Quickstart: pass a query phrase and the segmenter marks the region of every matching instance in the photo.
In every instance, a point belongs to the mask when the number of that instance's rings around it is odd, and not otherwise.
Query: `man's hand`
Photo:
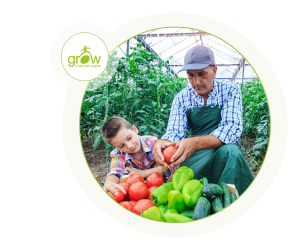
[[[216,137],[217,136],[211,135],[205,135],[203,136],[199,136],[191,138],[187,138],[180,141],[174,146],[178,148],[178,149],[171,159],[171,161],[174,160],[170,166],[176,166],[180,164],[187,159],[192,156],[193,153],[198,150],[213,149],[217,148],[225,144]]]
[[[194,152],[197,149],[196,144],[196,140],[193,138],[187,138],[180,141],[174,146],[178,148],[178,149],[174,155],[172,156],[171,161],[172,162],[169,166],[174,167],[180,164],[190,157]]]
[[[165,140],[159,140],[155,142],[153,149],[153,155],[154,159],[158,165],[168,167],[168,164],[166,163],[164,158],[162,154],[162,150],[169,146],[173,146],[176,145],[176,142],[172,142]]]

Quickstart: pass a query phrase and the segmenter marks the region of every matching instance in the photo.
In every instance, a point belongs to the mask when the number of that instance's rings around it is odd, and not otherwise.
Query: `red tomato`
[[[164,180],[162,175],[159,173],[155,172],[153,173],[152,173],[147,177],[146,182],[147,187],[149,188],[153,186],[157,186],[158,187],[163,184]]]
[[[134,206],[131,202],[127,201],[123,201],[119,203],[121,205],[127,209],[131,211],[132,211],[132,210]]]
[[[118,193],[116,196],[109,191],[108,192],[108,193],[115,201],[120,202],[124,199],[124,193],[120,190],[117,188],[115,189]]]
[[[132,212],[137,213],[135,214],[141,215],[142,212],[148,209],[153,206],[154,206],[153,202],[150,200],[146,199],[142,199],[138,201],[137,201],[136,205],[133,207]]]
[[[153,186],[149,188],[147,199],[151,199],[151,195],[152,191],[156,189],[157,188],[159,187],[157,186]]]
[[[148,195],[148,188],[144,183],[140,182],[135,182],[137,183],[133,183],[129,188],[129,195],[132,199],[137,200],[137,201],[141,199],[145,199]]]
[[[127,200],[129,196],[128,192],[130,185],[129,183],[124,182],[117,184],[121,186],[125,189],[126,193],[124,196],[124,199],[122,200]]]
[[[137,174],[132,174],[134,175],[131,175],[127,178],[126,183],[132,184],[138,182],[143,182],[144,184],[144,180],[142,176]]]
[[[134,207],[137,202],[138,201],[132,200],[128,201],[133,204]]]
[[[172,157],[175,153],[177,150],[177,148],[176,147],[170,146],[171,147],[167,147],[163,152],[163,155],[166,163],[171,164],[171,161],[170,161]]]

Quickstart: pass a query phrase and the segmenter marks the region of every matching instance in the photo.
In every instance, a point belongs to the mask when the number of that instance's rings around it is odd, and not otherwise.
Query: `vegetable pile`
[[[204,218],[214,213],[217,213],[237,199],[236,195],[230,191],[226,183],[222,182],[218,185],[209,182],[205,176],[200,180],[193,179],[194,174],[191,168],[184,166],[175,171],[172,178],[172,182],[167,183],[163,183],[163,178],[161,174],[157,173],[153,173],[147,177],[145,185],[143,178],[136,174],[129,176],[125,183],[120,183],[126,191],[126,196],[119,189],[117,197],[113,195],[109,192],[111,196],[125,208],[145,218],[157,221],[164,222],[178,223],[187,222]]]

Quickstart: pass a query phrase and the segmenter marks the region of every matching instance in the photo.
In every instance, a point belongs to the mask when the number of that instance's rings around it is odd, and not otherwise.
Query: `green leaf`
[[[140,116],[139,116],[136,118],[142,121],[142,122],[147,123],[147,120],[144,118]]]
[[[138,110],[134,113],[136,114],[139,113],[143,113],[148,114],[146,111],[142,110]]]
[[[95,131],[99,131],[101,128],[98,126],[97,126],[92,130]]]
[[[134,67],[135,65],[134,61],[132,59],[129,64],[130,64],[131,67]]]
[[[144,71],[146,67],[142,65],[139,65],[138,68],[139,71]]]
[[[140,126],[137,128],[141,131],[143,131],[147,129],[147,126]]]
[[[102,137],[103,136],[99,135],[95,138],[93,146],[94,150],[98,147],[101,141]]]
[[[150,125],[150,129],[151,128],[155,131],[157,131],[157,127],[153,126],[155,125]]]

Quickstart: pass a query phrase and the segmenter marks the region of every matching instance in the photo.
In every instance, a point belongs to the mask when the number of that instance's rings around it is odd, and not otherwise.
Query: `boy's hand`
[[[153,156],[155,161],[161,166],[169,167],[168,166],[168,164],[166,163],[162,154],[162,150],[169,146],[174,146],[178,143],[174,142],[171,142],[166,140],[159,140],[155,142],[153,149]]]
[[[116,195],[118,194],[117,190],[114,190],[117,188],[123,192],[125,195],[126,193],[126,192],[124,188],[116,183],[109,181],[108,182],[106,181],[103,187],[103,188],[107,193],[108,191],[112,192],[112,194]]]
[[[136,174],[140,175],[144,178],[145,178],[144,173],[144,172],[145,171],[134,168],[127,167],[126,166],[125,171],[127,171],[129,176],[130,175]]]

